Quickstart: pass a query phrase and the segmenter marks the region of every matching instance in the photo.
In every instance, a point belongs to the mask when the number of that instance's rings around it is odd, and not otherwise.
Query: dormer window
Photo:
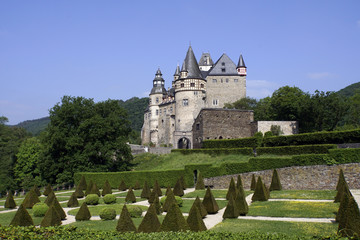
[[[221,68],[222,73],[223,72],[226,72],[226,69],[225,68]]]

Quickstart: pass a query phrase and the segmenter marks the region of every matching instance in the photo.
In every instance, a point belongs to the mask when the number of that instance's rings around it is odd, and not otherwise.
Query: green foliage
[[[162,196],[162,191],[157,180],[156,179],[153,187],[153,191],[155,191],[156,192],[158,196]]]
[[[43,195],[48,196],[48,194],[51,194],[49,193],[54,191],[53,190],[50,183],[49,182],[45,188],[44,193],[43,191]]]
[[[171,231],[175,232],[180,231],[185,231],[190,230],[190,229],[178,205],[173,203],[168,210],[168,211],[163,221],[159,230],[164,232]]]
[[[42,139],[44,147],[44,157],[39,160],[39,166],[42,178],[51,183],[56,183],[73,182],[73,177],[75,172],[88,171],[122,171],[127,170],[132,157],[130,148],[126,143],[129,134],[131,130],[127,115],[124,109],[120,107],[118,101],[110,100],[96,103],[91,99],[76,97],[65,96],[61,99],[61,103],[56,104],[50,111],[50,123],[46,133]]]
[[[194,202],[193,201],[193,206],[191,207],[197,207],[199,210],[201,217],[203,218],[207,215],[207,211],[205,207],[202,202],[201,202],[199,197],[197,196]]]
[[[125,101],[121,100],[119,100],[119,105],[124,108],[125,108],[127,112],[129,117],[129,121],[131,122],[131,128],[136,131],[140,132],[143,124],[144,114],[144,112],[149,103],[149,99],[148,97],[140,98],[134,97]]]
[[[349,201],[346,210],[345,217],[346,215],[345,224],[345,228],[341,229],[339,228],[338,232],[341,236],[352,237],[358,238],[360,235],[360,215],[359,208],[354,198],[350,196]],[[339,226],[340,228],[340,223]]]
[[[341,230],[345,228],[346,224],[346,212],[348,205],[350,197],[352,197],[351,195],[346,192],[343,192],[343,195],[342,195],[338,211],[336,215],[335,221],[339,223],[338,229]]]
[[[233,109],[250,110],[254,110],[255,107],[256,109],[257,101],[255,98],[246,97],[238,100],[233,103],[226,103],[224,104],[224,108]]]
[[[153,189],[150,194],[148,201],[150,204],[154,202],[156,196],[158,196],[155,189]]]
[[[51,204],[55,198],[56,197],[54,192],[52,190],[48,195],[44,202],[45,203],[50,207]]]
[[[272,131],[267,131],[266,133],[265,131],[264,138],[266,138],[273,137],[274,135]]]
[[[271,125],[270,130],[272,132],[273,136],[278,136],[283,135],[283,131],[281,130],[281,126],[277,125]]]
[[[279,155],[290,155],[311,154],[325,154],[329,153],[329,149],[335,149],[338,147],[334,144],[321,144],[317,145],[310,145],[290,146],[270,147],[260,147],[256,149],[256,152],[258,156],[266,154]]]
[[[205,208],[209,215],[210,214],[214,214],[218,212],[219,208],[218,204],[217,204],[213,195],[209,187],[208,187],[204,197],[203,202],[202,202]]]
[[[204,140],[203,143],[203,148],[213,148],[217,149],[222,148],[253,148],[258,146],[258,142],[257,138],[253,137],[249,137],[251,138],[231,139],[211,140]],[[248,151],[248,149],[247,149],[243,151]]]
[[[229,184],[228,191],[226,197],[227,200],[230,200],[231,196],[234,198],[235,198],[236,194],[236,187],[235,182],[233,178],[234,177],[232,177]]]
[[[47,211],[43,219],[40,224],[41,227],[57,226],[62,224],[60,215],[58,213],[54,205],[52,205]]]
[[[156,209],[154,204],[151,204],[146,214],[143,219],[138,228],[138,232],[150,233],[151,232],[157,232],[159,229],[161,225],[159,219],[158,220]]]
[[[90,194],[88,195],[87,195],[85,199],[85,203],[88,205],[95,205],[99,204],[99,196],[96,194]]]
[[[253,149],[248,147],[242,148],[229,148],[223,147],[225,148],[215,148],[195,149],[172,149],[171,152],[178,152],[185,155],[197,153],[200,153],[214,155],[219,155],[223,154],[227,155],[232,154],[234,154],[251,155],[249,156],[253,155]],[[226,140],[205,140],[208,141],[228,141]]]
[[[24,129],[30,133],[34,136],[39,136],[41,132],[43,132],[47,127],[50,122],[50,118],[49,117],[46,117],[42,118],[33,120],[29,120],[21,122],[18,124],[16,126]]]
[[[147,182],[146,180],[144,183],[144,186],[141,193],[141,198],[144,198],[149,199],[150,197],[151,191]]]
[[[9,191],[5,201],[4,207],[6,208],[10,208],[11,209],[16,208],[16,202],[14,200],[13,195],[11,191]]]
[[[82,191],[84,190],[82,190],[80,185],[78,185],[75,190],[75,192],[74,192],[77,198],[81,198],[85,196],[84,192]]]
[[[196,204],[193,204],[192,208],[190,210],[188,218],[186,220],[189,226],[191,231],[196,231],[194,232],[202,231],[206,231],[207,229],[202,219],[202,217],[199,209]]]
[[[121,191],[126,191],[127,187],[123,179],[120,184],[118,189]]]
[[[234,195],[230,195],[230,197],[225,210],[223,216],[224,220],[226,218],[237,218],[239,215],[239,210],[236,205],[234,199]]]
[[[241,216],[244,216],[248,213],[249,209],[248,205],[246,201],[246,195],[242,186],[243,185],[241,185],[236,192],[235,200],[235,204],[239,212],[240,217]]]
[[[47,204],[39,202],[40,203],[36,203],[33,207],[33,215],[36,217],[41,217],[45,216],[46,212],[48,211],[49,207]]]
[[[98,188],[96,183],[93,183],[90,191],[89,194],[95,194],[99,196],[100,197],[101,196],[99,188]]]
[[[142,215],[143,210],[142,209],[140,206],[132,205],[130,205],[132,206],[128,208],[128,211],[131,217],[134,218],[140,218]]]
[[[253,190],[254,191],[256,187],[256,179],[254,174],[252,174],[252,177],[250,186],[250,190]]]
[[[336,186],[336,190],[339,191],[342,186],[340,185],[342,185],[346,182],[344,174],[342,169],[340,169],[339,174],[339,176],[338,181]]]
[[[171,206],[172,204],[176,204],[176,201],[175,196],[172,190],[168,187],[168,189],[166,193],[166,197],[163,197],[160,201],[160,205],[161,203],[164,212],[167,212]]]
[[[40,197],[41,195],[41,193],[38,187],[36,186],[38,185],[34,185],[32,188],[32,189],[37,195],[38,196]]]
[[[205,189],[205,186],[203,177],[200,171],[199,171],[196,183],[195,190],[200,190]]]
[[[157,215],[160,215],[163,211],[162,207],[160,203],[158,195],[156,194],[154,199],[154,203],[153,201],[152,206],[153,204],[156,210]]]
[[[32,208],[36,203],[40,202],[40,201],[36,193],[32,190],[30,190],[26,195],[24,200],[23,201],[22,205],[26,208]]]
[[[88,196],[86,195],[90,194],[91,191],[93,187],[93,183],[94,184],[92,180],[90,178],[89,184],[87,184],[87,187],[85,192],[85,196]]]
[[[112,220],[116,218],[116,213],[115,209],[111,208],[105,208],[101,210],[99,215],[102,220]]]
[[[120,232],[135,232],[137,231],[135,226],[132,220],[129,212],[125,204],[123,207],[122,211],[120,215],[120,217],[117,224],[116,230]]]
[[[133,191],[131,187],[130,187],[127,193],[125,200],[126,203],[134,203],[136,202],[136,198]]]
[[[107,204],[111,204],[116,203],[116,196],[111,194],[108,194],[104,196],[103,199],[104,203]]]
[[[34,225],[33,221],[31,217],[25,207],[21,204],[18,209],[15,215],[10,224],[10,225],[15,226],[27,226]]]
[[[268,196],[267,190],[261,179],[260,175],[257,180],[255,189],[254,193],[252,197],[252,201],[267,201],[269,197]]]
[[[277,190],[282,190],[282,186],[280,180],[280,178],[276,169],[274,169],[273,172],[271,184],[269,189],[270,191]]]
[[[183,199],[182,198],[178,196],[174,196],[176,204],[180,207],[182,207],[183,203]],[[167,196],[164,197],[163,196],[160,200],[160,204],[163,206],[166,202],[167,200]],[[170,205],[171,204],[173,203],[166,203]]]
[[[173,192],[175,196],[180,196],[180,197],[184,195],[183,187],[181,183],[181,181],[182,180],[178,179],[174,187]]]
[[[68,202],[67,203],[67,207],[78,207],[79,205],[79,203],[77,199],[76,193],[75,192],[73,193],[72,194]]]
[[[334,202],[340,202],[342,198],[344,195],[345,194],[349,195],[350,197],[351,193],[348,186],[348,185],[344,178],[343,181],[341,181],[339,186],[338,187],[337,194],[336,194]]]
[[[51,206],[49,207],[54,206],[61,219],[61,220],[65,220],[66,218],[66,214],[60,204],[58,200],[56,199],[58,198],[54,198],[54,199]]]
[[[241,187],[243,190],[243,184],[241,179],[241,175],[238,175],[237,177],[236,188],[239,190]]]
[[[87,184],[86,180],[84,176],[83,177],[82,175],[79,183],[77,187],[78,188],[81,190],[86,190],[87,188]]]
[[[91,215],[86,203],[84,202],[83,202],[80,208],[75,217],[76,221],[83,221],[90,220],[91,216]]]
[[[108,180],[106,180],[104,184],[102,192],[102,196],[104,196],[108,194],[112,194],[112,189],[110,185]]]

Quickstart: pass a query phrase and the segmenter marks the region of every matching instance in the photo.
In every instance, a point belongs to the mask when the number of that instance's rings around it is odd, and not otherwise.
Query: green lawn
[[[270,198],[275,199],[308,199],[327,200],[334,200],[334,199],[336,195],[336,191],[334,190],[282,190],[280,191],[271,191]]]
[[[181,208],[180,206],[180,210],[183,212],[181,213],[189,213],[194,201],[195,200],[183,200],[183,204]],[[223,200],[216,200],[217,203],[219,207],[219,209],[221,209],[225,207],[226,207],[227,203],[227,201]]]
[[[123,204],[109,204],[107,205],[103,204],[105,205],[88,206],[91,216],[99,216],[101,210],[105,208],[114,208],[116,212],[116,214],[120,214],[122,210],[123,206]],[[146,211],[148,207],[144,206],[134,205],[127,205],[128,209],[134,206],[138,206],[144,211]],[[70,210],[68,213],[71,215],[76,215],[79,209],[80,208],[75,208],[77,209]]]
[[[338,211],[339,205],[338,203],[326,202],[310,202],[288,201],[267,201],[263,202],[253,202],[249,207],[249,216],[257,216],[280,217],[291,217],[320,218],[335,218],[335,213]]]
[[[194,192],[190,192],[190,193],[184,195],[183,198],[197,198],[195,197],[199,196],[199,198],[203,198],[205,196],[206,190],[195,190]],[[215,198],[226,198],[227,192],[229,190],[218,190],[215,189],[211,190],[212,193]],[[248,195],[254,192],[252,191],[245,191],[245,194]]]
[[[14,212],[2,213],[0,215],[0,225],[4,226],[8,226],[12,220],[16,213],[16,211],[12,211]],[[41,223],[42,219],[42,217],[34,217],[32,213],[32,209],[27,209],[27,210],[32,218],[35,225],[39,225]]]
[[[253,220],[237,219],[227,219],[210,230],[220,232],[224,231],[231,232],[241,232],[258,231],[262,233],[282,233],[290,235],[305,236],[326,236],[337,233],[338,224],[330,223],[316,223],[294,222],[270,221]]]

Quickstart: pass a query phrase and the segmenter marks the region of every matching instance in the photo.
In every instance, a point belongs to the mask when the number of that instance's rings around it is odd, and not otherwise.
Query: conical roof
[[[185,66],[185,70],[189,71],[188,72],[187,78],[196,78],[203,79],[200,69],[191,46],[189,46],[184,62]],[[184,65],[183,66],[184,68]]]
[[[244,67],[246,68],[245,62],[244,61],[242,55],[240,55],[239,60],[237,66],[237,68]]]
[[[180,68],[178,63],[176,70],[174,74],[174,76],[180,76]]]
[[[164,88],[165,82],[165,81],[162,76],[162,74],[160,69],[159,67],[155,74],[155,77],[153,81],[153,87],[150,94],[156,94],[160,93],[165,95],[166,93],[166,89]]]

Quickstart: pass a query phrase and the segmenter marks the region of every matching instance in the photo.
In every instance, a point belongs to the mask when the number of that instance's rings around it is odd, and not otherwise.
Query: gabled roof
[[[184,61],[185,66],[185,70],[189,71],[188,72],[187,78],[196,78],[203,79],[200,69],[192,49],[190,45]],[[184,65],[183,66],[184,68]]]
[[[244,67],[246,68],[245,62],[244,61],[242,55],[240,55],[238,63],[237,68]]]
[[[215,64],[209,71],[208,76],[215,75],[222,75],[226,76],[233,75],[238,75],[235,63],[224,53],[218,60]]]

